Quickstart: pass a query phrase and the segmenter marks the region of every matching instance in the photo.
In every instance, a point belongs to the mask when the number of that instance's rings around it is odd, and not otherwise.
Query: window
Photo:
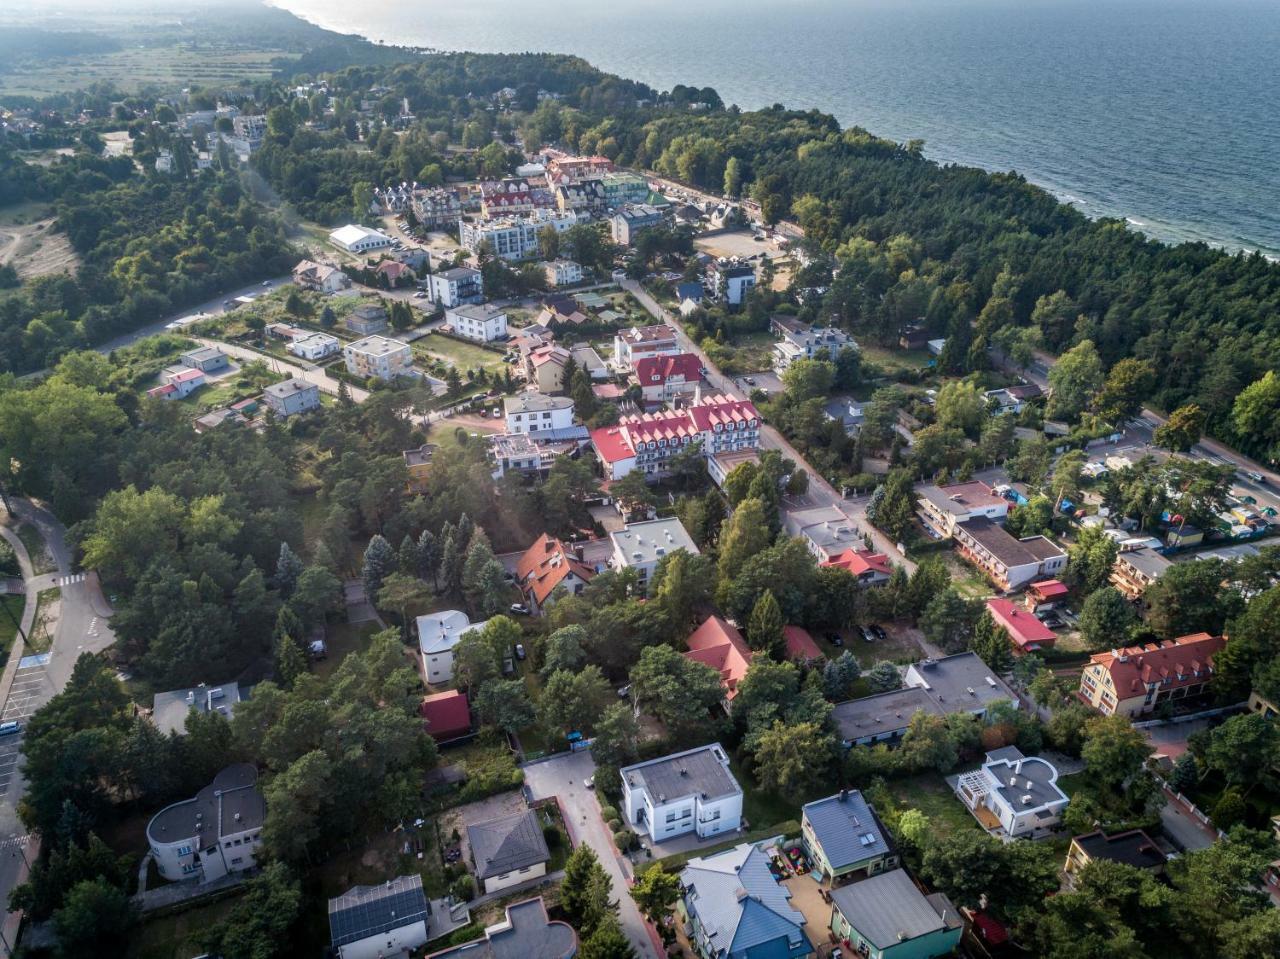
[[[192,854],[192,847],[189,845],[183,845],[178,848],[177,853],[180,856],[184,856]]]
[[[666,823],[674,823],[676,820],[676,814],[674,811],[666,813]]]

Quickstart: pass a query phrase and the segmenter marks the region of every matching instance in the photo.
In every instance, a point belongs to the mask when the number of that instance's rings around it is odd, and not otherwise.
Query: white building
[[[681,353],[681,349],[674,328],[665,324],[659,324],[651,326],[627,328],[614,335],[613,363],[621,370],[630,370],[639,359],[652,356]]]
[[[467,826],[468,841],[477,878],[482,882],[484,893],[488,894],[513,887],[546,875],[546,866],[550,859],[550,854],[537,813],[530,809]]]
[[[560,234],[579,222],[578,216],[572,211],[561,213],[549,210],[536,210],[526,215],[474,221],[459,219],[460,244],[470,252],[478,254],[486,244],[501,259],[516,260],[533,257],[540,249],[539,232],[549,225]]]
[[[716,263],[708,271],[706,284],[714,298],[719,299],[730,305],[740,305],[751,288],[756,285],[756,274],[753,266],[737,263]]]
[[[483,279],[481,271],[465,267],[457,267],[429,275],[427,279],[427,290],[429,299],[447,309],[454,308],[467,303],[478,303],[483,301]]]
[[[375,250],[388,248],[393,245],[392,239],[380,231],[353,224],[349,224],[329,233],[329,243],[351,254],[361,254]]]
[[[625,821],[638,832],[647,833],[654,842],[661,842],[691,832],[705,838],[737,831],[741,826],[743,792],[730,770],[728,755],[718,742],[701,747],[625,767],[619,771],[622,785]]]
[[[292,415],[309,411],[320,406],[319,389],[317,385],[297,378],[291,379],[268,386],[264,391],[264,402],[279,418],[286,418]]]
[[[679,520],[674,517],[670,517],[628,524],[622,530],[609,533],[614,548],[610,564],[616,570],[634,569],[638,573],[640,587],[646,591],[654,569],[663,558],[681,548],[692,554],[698,554],[699,550]]]
[[[293,268],[292,275],[294,283],[301,287],[325,293],[333,293],[350,286],[350,278],[343,272],[333,267],[308,260],[302,260]]]
[[[834,360],[844,347],[858,348],[855,340],[845,332],[835,327],[800,327],[796,329],[783,328],[781,338],[773,347],[773,367],[780,374],[796,361],[802,359],[824,358]]]
[[[544,264],[544,273],[547,285],[551,287],[557,287],[576,284],[583,281],[583,269],[577,262],[566,259],[557,259]]]
[[[851,519],[837,507],[832,506],[795,511],[789,511],[784,514],[784,525],[789,535],[800,537],[816,560],[821,563],[841,554],[848,549],[858,550],[865,545],[861,534]]]
[[[1052,764],[1040,757],[1026,757],[1013,745],[988,753],[980,770],[962,774],[956,787],[956,794],[972,812],[982,807],[998,819],[1003,833],[1010,838],[1035,835],[1058,825],[1070,799],[1057,784],[1058,772]]]
[[[654,207],[646,204],[639,204],[624,207],[613,214],[610,220],[611,237],[614,243],[629,247],[633,244],[640,232],[660,225],[663,221],[663,213]]]
[[[556,454],[552,449],[535,443],[529,434],[521,433],[490,434],[487,438],[487,454],[491,467],[491,474],[494,479],[500,479],[509,471],[528,475],[550,469]]]
[[[446,321],[457,335],[479,342],[488,342],[505,337],[507,333],[507,317],[506,312],[490,303],[463,305],[449,309],[446,313]]]
[[[504,410],[508,433],[535,434],[567,429],[573,426],[575,403],[569,397],[551,396],[535,391],[526,391],[504,399]]]
[[[146,829],[151,852],[161,876],[167,880],[210,882],[231,873],[246,871],[255,867],[255,855],[261,844],[261,831],[265,817],[265,801],[256,786],[257,772],[254,766],[246,763],[227,766],[193,798],[167,806],[152,818]]]
[[[444,610],[416,617],[416,624],[423,674],[428,683],[434,685],[449,683],[453,680],[453,649],[465,634],[485,627],[485,622],[472,624],[464,612],[457,610]]]
[[[422,887],[421,876],[416,873],[375,885],[355,886],[340,896],[329,900],[328,911],[332,945],[340,959],[376,959],[407,954],[425,945],[428,941],[429,907]]]
[[[326,358],[341,351],[341,341],[332,335],[315,332],[301,337],[290,342],[286,348],[290,353],[311,361],[315,361]]]
[[[409,375],[412,370],[412,351],[409,344],[377,335],[373,335],[346,345],[343,350],[347,371],[366,380],[371,377],[387,380],[403,375]]]

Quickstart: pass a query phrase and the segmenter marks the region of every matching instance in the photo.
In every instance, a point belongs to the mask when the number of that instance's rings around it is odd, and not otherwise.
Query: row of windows
[[[678,818],[683,820],[692,817],[692,808],[686,808],[677,812],[673,811],[666,813],[666,822],[669,823],[675,822]]]

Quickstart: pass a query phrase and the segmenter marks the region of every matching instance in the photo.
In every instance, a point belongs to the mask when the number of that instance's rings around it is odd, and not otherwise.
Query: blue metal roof
[[[808,821],[816,839],[833,870],[839,870],[882,855],[890,851],[892,847],[870,807],[859,790],[850,790],[803,806],[803,815]]]

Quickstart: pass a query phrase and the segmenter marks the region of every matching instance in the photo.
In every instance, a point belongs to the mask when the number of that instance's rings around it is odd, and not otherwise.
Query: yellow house
[[[1185,699],[1203,694],[1212,682],[1214,657],[1227,643],[1224,637],[1200,633],[1178,638],[1167,643],[1117,649],[1092,656],[1082,673],[1079,694],[1084,701],[1106,715],[1136,717],[1152,711],[1163,701]]]
[[[571,356],[570,352],[565,348],[553,345],[548,345],[532,350],[529,355],[527,372],[530,382],[534,384],[540,392],[548,394],[561,392],[567,385],[563,381],[565,367]]]

